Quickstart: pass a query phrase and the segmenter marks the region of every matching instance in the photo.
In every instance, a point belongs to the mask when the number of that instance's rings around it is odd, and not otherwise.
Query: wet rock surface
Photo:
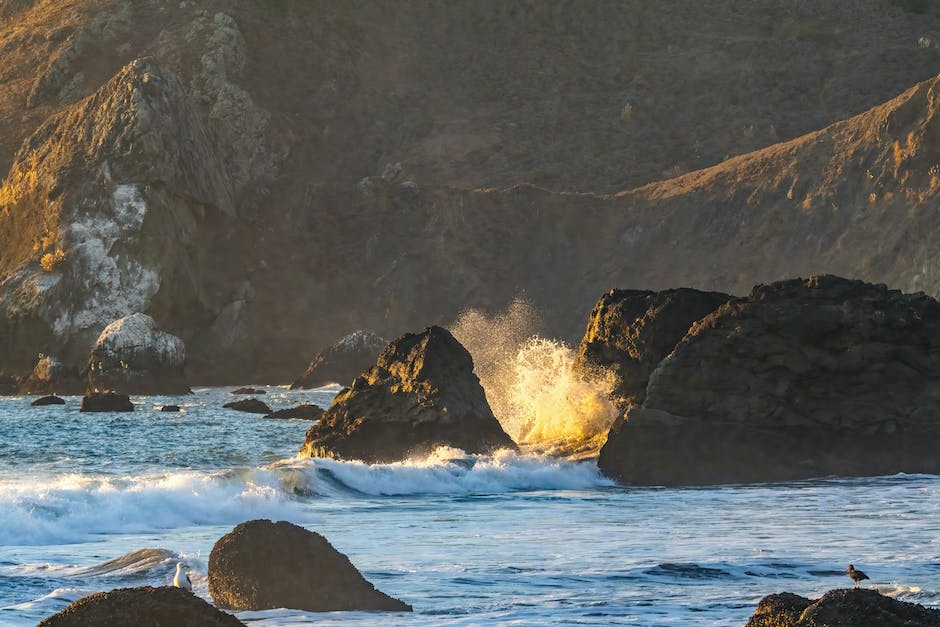
[[[82,400],[81,408],[80,412],[130,412],[134,411],[134,407],[128,395],[111,392],[105,393],[93,393],[85,395]]]
[[[473,362],[469,353],[447,330],[435,326],[417,334],[407,334],[392,342],[379,356],[375,365],[356,379],[349,388],[343,390],[324,413],[319,423],[308,430],[301,455],[363,460],[371,463],[397,461],[416,455],[425,454],[442,445],[458,448],[470,453],[487,453],[502,448],[517,448],[493,415],[477,377],[473,372]]]
[[[829,591],[819,599],[813,600],[790,593],[784,593],[769,595],[761,600],[755,613],[748,622],[746,627],[871,627],[936,627],[940,624],[940,610],[926,608],[917,604],[901,601],[881,595],[877,591],[864,589],[840,589]]]
[[[224,404],[223,407],[229,409],[243,412],[263,414],[268,414],[272,413],[270,407],[263,402],[257,399],[252,398],[250,399],[245,399]]]
[[[285,521],[255,520],[240,524],[216,542],[210,554],[208,566],[209,591],[217,606],[237,611],[256,610],[282,607],[316,612],[337,611],[412,611],[410,606],[379,591],[363,577],[347,557],[338,551],[321,535]]]
[[[66,403],[64,399],[58,397],[53,395],[49,395],[37,399],[32,402],[30,406],[40,406],[61,405],[65,405]]]

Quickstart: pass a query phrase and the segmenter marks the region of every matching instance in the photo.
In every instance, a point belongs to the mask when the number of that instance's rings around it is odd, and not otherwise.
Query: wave
[[[614,485],[600,474],[594,462],[575,463],[543,456],[523,455],[505,451],[489,456],[469,456],[458,450],[442,448],[426,458],[391,464],[369,464],[325,459],[291,459],[258,468],[237,468],[221,471],[185,471],[145,476],[111,477],[96,475],[66,475],[49,480],[25,479],[0,481],[0,545],[37,545],[82,542],[95,535],[119,533],[138,533],[200,525],[232,525],[254,518],[298,519],[310,497],[340,498],[435,495],[459,496],[542,490],[581,490]]]

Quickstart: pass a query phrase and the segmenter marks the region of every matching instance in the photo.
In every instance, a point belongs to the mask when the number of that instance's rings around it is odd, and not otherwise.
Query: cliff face
[[[404,4],[284,2],[276,9],[244,1],[185,2],[98,0],[0,1],[0,171],[5,172],[0,201],[0,370],[29,371],[41,351],[79,362],[105,324],[140,310],[186,342],[194,384],[244,379],[288,381],[315,350],[360,327],[394,338],[406,329],[450,320],[465,307],[500,308],[522,291],[543,311],[549,331],[574,341],[596,295],[615,285],[659,289],[679,285],[741,293],[755,283],[826,271],[940,293],[940,257],[933,218],[938,177],[933,79],[853,119],[689,174],[615,194],[824,126],[871,107],[940,70],[940,51],[919,33],[938,31],[940,11],[915,16],[879,0],[838,7],[779,8],[778,3],[672,3],[669,7],[573,2]]]

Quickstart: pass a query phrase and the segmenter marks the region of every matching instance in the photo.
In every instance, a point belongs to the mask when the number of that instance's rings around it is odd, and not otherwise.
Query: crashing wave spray
[[[562,342],[538,336],[538,317],[533,307],[525,301],[516,300],[502,313],[490,316],[473,308],[460,315],[450,331],[469,351],[491,407],[505,430],[517,443],[539,451],[568,454],[591,453],[600,447],[609,426],[617,415],[617,409],[609,399],[616,385],[615,375],[608,371],[585,373],[576,368],[575,351]]]

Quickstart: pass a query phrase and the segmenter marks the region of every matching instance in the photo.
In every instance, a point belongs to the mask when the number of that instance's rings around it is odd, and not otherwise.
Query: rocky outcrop
[[[308,389],[321,387],[333,383],[347,385],[373,364],[380,353],[389,344],[385,339],[367,331],[360,330],[345,337],[319,353],[310,363],[304,373],[291,384],[291,389]]]
[[[236,389],[231,392],[232,395],[253,395],[266,394],[266,391],[264,389],[249,387],[241,387]]]
[[[89,390],[111,390],[119,393],[141,395],[171,395],[186,394],[190,392],[184,373],[185,347],[179,338],[156,329],[154,319],[144,314],[136,313],[111,323],[103,330],[90,354],[87,367]]]
[[[80,412],[130,412],[134,411],[134,407],[130,400],[128,395],[106,392],[108,393],[92,393],[83,397]]]
[[[315,612],[340,611],[412,611],[410,606],[379,591],[362,576],[345,555],[339,552],[321,535],[285,521],[255,520],[240,524],[216,542],[209,556],[208,571],[209,592],[218,607],[238,611],[267,609],[280,607]]]
[[[319,420],[325,410],[316,405],[310,404],[302,404],[294,407],[280,410],[270,413],[264,417],[268,419],[289,419],[312,420]]]
[[[836,625],[843,627],[933,627],[940,625],[940,610],[926,608],[917,604],[901,601],[881,595],[877,591],[864,589],[839,589],[830,591],[819,599],[813,600],[790,593],[773,594],[762,598],[755,613],[748,622],[746,627],[827,627]]]
[[[271,409],[265,403],[257,399],[252,398],[250,399],[245,399],[224,404],[223,408],[230,409],[243,412],[263,414],[271,414]]]
[[[773,481],[833,475],[848,476],[940,472],[940,458],[934,453],[940,444],[940,303],[922,293],[909,295],[881,286],[828,275],[757,286],[748,297],[730,301],[695,324],[650,376],[644,401],[613,424],[598,462],[603,472],[625,483],[667,485]]]
[[[139,587],[113,590],[94,594],[78,600],[56,614],[45,619],[38,624],[42,627],[126,627],[130,625],[153,627],[178,627],[186,625],[213,627],[244,627],[242,622],[231,615],[217,609],[190,591],[173,587]]]
[[[58,405],[62,405],[66,404],[64,399],[58,397],[53,395],[41,397],[32,402],[30,406],[43,406]]]
[[[301,455],[363,460],[371,463],[397,461],[428,452],[441,445],[455,447],[470,453],[487,453],[500,448],[517,448],[492,413],[478,379],[473,372],[473,361],[466,349],[445,329],[433,326],[418,334],[407,334],[391,343],[379,356],[375,366],[365,372],[339,394],[317,424],[308,430]]]
[[[712,312],[733,297],[722,293],[681,288],[661,291],[622,290],[614,289],[601,297],[591,314],[587,328],[578,350],[578,365],[583,370],[602,368],[615,372],[620,383],[612,395],[626,405],[642,404],[650,374],[685,335],[694,322]]]
[[[72,395],[83,394],[86,389],[86,381],[80,376],[78,367],[65,365],[56,357],[48,355],[41,355],[36,365],[32,371],[23,381],[20,386],[20,394],[59,394]]]

